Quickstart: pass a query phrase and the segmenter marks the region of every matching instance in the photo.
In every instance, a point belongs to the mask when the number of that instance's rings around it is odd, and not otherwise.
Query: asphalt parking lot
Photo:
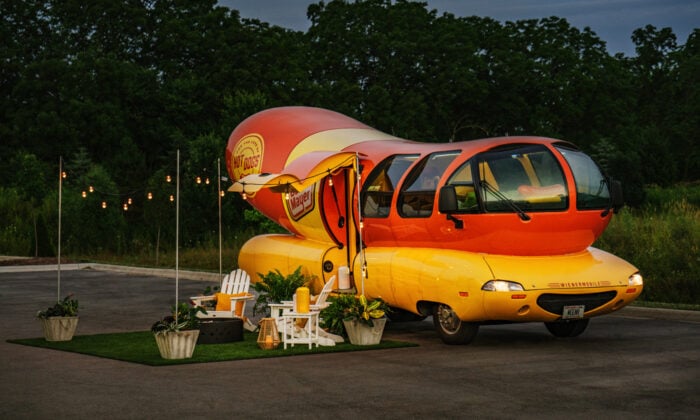
[[[473,343],[467,346],[444,346],[433,331],[431,319],[416,323],[388,323],[384,337],[418,343],[418,347],[399,349],[159,367],[152,367],[76,354],[10,344],[5,340],[42,336],[34,313],[55,301],[57,273],[53,271],[29,271],[0,267],[0,332],[0,417],[9,419],[78,418],[126,419],[195,418],[402,418],[696,418],[700,410],[700,313],[626,308],[619,313],[592,320],[587,332],[575,339],[556,339],[540,324],[484,326]],[[67,266],[61,274],[61,294],[72,292],[79,298],[82,310],[77,334],[143,330],[167,312],[174,299],[174,279],[166,273],[113,271],[106,267],[77,270]],[[199,294],[207,284],[215,284],[215,276],[195,274],[180,276],[180,297]]]

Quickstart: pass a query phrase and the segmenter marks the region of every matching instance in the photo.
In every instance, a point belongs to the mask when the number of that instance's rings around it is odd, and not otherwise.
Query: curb
[[[683,310],[660,308],[655,308],[635,306],[627,306],[612,315],[622,316],[630,318],[658,319],[685,322],[700,323],[700,311]]]
[[[61,271],[67,271],[89,269],[104,271],[117,272],[127,274],[174,278],[176,273],[174,269],[163,269],[127,266],[93,263],[80,263],[76,264],[61,264]],[[49,271],[57,271],[59,266],[55,265],[6,266],[0,267],[0,273],[34,272]],[[179,278],[200,281],[220,281],[219,273],[215,273],[183,270],[179,270],[178,274]]]

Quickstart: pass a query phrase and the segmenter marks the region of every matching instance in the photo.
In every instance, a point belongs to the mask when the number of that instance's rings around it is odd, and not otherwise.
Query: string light
[[[86,191],[82,191],[81,195],[82,195],[83,198],[86,198],[87,194],[87,193]]]
[[[125,203],[123,205],[123,210],[126,211],[128,210],[128,205],[129,204]]]
[[[210,184],[210,180],[207,176],[207,178],[205,178],[205,184],[208,185]]]
[[[101,205],[103,209],[106,209],[107,208],[107,204],[106,201],[103,201]]]
[[[64,171],[62,171],[61,176],[64,179],[68,178],[67,177],[67,173]]]
[[[225,196],[225,194],[224,190],[220,190],[220,196],[223,197]]]
[[[171,176],[170,175],[166,175],[166,182],[170,183],[172,180]]]
[[[94,192],[94,188],[91,184],[89,187],[89,192],[92,193]]]
[[[172,203],[174,200],[174,195],[170,195],[169,199]]]
[[[127,203],[128,205],[132,205],[132,198],[128,198]]]
[[[196,182],[197,184],[201,184],[201,177],[199,176],[196,177]]]
[[[247,194],[244,192],[243,191],[242,196],[243,200],[247,200]]]
[[[152,192],[148,192],[147,197],[148,200],[152,200],[153,196]]]

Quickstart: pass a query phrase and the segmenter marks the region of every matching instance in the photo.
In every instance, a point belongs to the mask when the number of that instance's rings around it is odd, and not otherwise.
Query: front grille
[[[611,301],[618,293],[614,291],[586,294],[543,294],[538,297],[537,302],[540,307],[549,312],[559,315],[563,314],[563,307],[570,305],[585,305],[585,312],[595,309]]]

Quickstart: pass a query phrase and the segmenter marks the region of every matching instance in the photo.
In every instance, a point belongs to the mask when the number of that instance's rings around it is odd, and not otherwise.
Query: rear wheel
[[[438,304],[434,306],[433,319],[435,328],[443,342],[447,344],[468,344],[474,339],[478,332],[479,327],[479,323],[470,323],[461,321],[449,305],[442,304]]]
[[[545,326],[550,333],[556,337],[567,338],[575,337],[584,332],[588,325],[590,319],[581,319],[577,320],[565,320],[553,322],[545,322]]]

